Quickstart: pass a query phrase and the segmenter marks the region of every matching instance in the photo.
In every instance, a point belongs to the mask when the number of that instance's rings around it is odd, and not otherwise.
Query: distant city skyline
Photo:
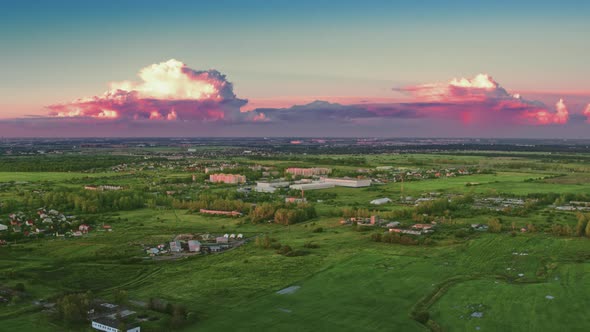
[[[583,38],[583,31],[590,31],[590,4],[577,1],[497,1],[475,5],[472,1],[421,1],[416,3],[384,1],[219,1],[212,3],[184,1],[117,1],[95,2],[63,1],[24,1],[0,4],[0,40],[4,46],[0,70],[0,136],[9,137],[266,136],[352,136],[590,138],[590,67],[587,63],[590,42]]]

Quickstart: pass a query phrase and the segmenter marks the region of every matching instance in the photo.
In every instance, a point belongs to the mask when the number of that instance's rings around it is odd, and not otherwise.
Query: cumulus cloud
[[[507,121],[540,125],[557,124],[564,124],[568,121],[569,113],[562,99],[556,104],[556,111],[550,111],[544,103],[525,99],[519,94],[511,94],[490,76],[486,74],[478,74],[473,79],[461,78],[452,80],[446,83],[434,83],[405,87],[397,90],[411,95],[416,101],[415,108],[433,113],[437,112],[447,116],[459,116],[463,122],[471,122],[475,118],[483,120],[493,119]]]
[[[400,102],[343,104],[320,101],[284,108],[258,108],[252,111],[262,122],[309,123],[315,122],[346,123],[367,123],[367,119],[436,119],[455,121],[460,124],[477,126],[534,125],[566,124],[570,118],[568,110],[562,98],[558,101],[553,112],[543,102],[525,99],[519,94],[511,94],[490,76],[486,74],[480,74],[471,79],[463,78],[451,80],[445,83],[432,83],[405,87],[397,90],[412,96],[412,101]]]
[[[587,122],[589,122],[590,124],[590,102],[586,107],[583,113],[587,120]]]
[[[237,98],[233,91],[233,86],[224,75],[215,70],[200,71],[194,70],[177,60],[172,59],[165,62],[151,65],[140,70],[139,75],[140,81],[136,82],[132,81],[114,82],[110,83],[109,90],[99,96],[83,98],[67,103],[50,105],[51,116],[69,118],[88,118],[118,120],[198,120],[203,121],[232,120],[239,116],[240,107],[246,104],[246,100]]]

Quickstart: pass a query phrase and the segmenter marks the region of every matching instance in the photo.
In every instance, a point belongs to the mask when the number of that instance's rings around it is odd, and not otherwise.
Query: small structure
[[[400,222],[394,221],[395,222],[390,222],[387,224],[386,225],[387,228],[394,228],[399,226],[400,224]]]
[[[6,231],[8,228],[8,226],[3,224],[0,224],[0,231]]]
[[[173,241],[169,243],[171,252],[180,252],[182,251],[182,247],[180,241]]]
[[[285,199],[285,203],[306,203],[307,201],[308,200],[304,197],[286,197]]]
[[[488,229],[488,225],[482,224],[471,224],[471,228],[476,231],[487,231]]]
[[[242,213],[238,211],[226,211],[216,210],[200,209],[199,212],[204,214],[221,215],[225,215],[234,217],[238,217],[242,216]]]
[[[227,244],[228,242],[228,237],[222,236],[220,237],[216,237],[216,243],[222,243]]]
[[[81,224],[78,229],[79,229],[79,231],[85,234],[89,232],[90,228],[90,226],[86,224]]]
[[[380,198],[371,201],[370,204],[375,205],[380,205],[392,202],[393,201],[389,198]]]
[[[431,230],[436,225],[430,224],[415,224],[411,227],[414,229],[419,229],[425,231]]]
[[[396,228],[392,228],[388,230],[391,233],[398,233],[416,235],[422,235],[423,232],[419,230],[412,230]]]

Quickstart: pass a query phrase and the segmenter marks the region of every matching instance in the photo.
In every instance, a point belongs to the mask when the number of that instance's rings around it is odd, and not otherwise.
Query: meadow
[[[342,226],[334,212],[343,207],[369,208],[368,201],[381,197],[419,196],[428,192],[517,197],[542,193],[587,193],[590,189],[590,176],[583,172],[571,172],[560,182],[564,164],[552,169],[538,167],[534,156],[483,158],[475,155],[367,155],[365,167],[388,165],[413,168],[444,164],[459,167],[469,165],[496,165],[494,173],[415,181],[395,182],[364,188],[332,188],[308,194],[331,197],[315,204],[319,215],[312,220],[287,226],[270,223],[252,224],[246,218],[208,217],[182,209],[156,207],[102,213],[112,226],[113,232],[96,231],[80,238],[48,238],[17,242],[0,248],[0,285],[10,287],[22,282],[30,296],[19,303],[0,305],[0,331],[70,331],[91,330],[84,326],[64,326],[33,304],[36,299],[50,299],[65,293],[90,291],[102,298],[111,299],[115,290],[127,290],[130,299],[146,302],[153,298],[181,304],[196,314],[197,320],[179,330],[286,331],[365,331],[388,330],[411,331],[484,331],[505,330],[522,331],[589,330],[590,322],[582,317],[590,285],[590,262],[588,237],[557,236],[548,232],[526,233],[469,233],[466,237],[452,236],[454,230],[475,223],[485,223],[492,213],[456,218],[449,231],[440,233],[447,238],[430,245],[406,245],[371,241],[372,231],[357,230],[352,226]],[[189,178],[188,174],[177,169],[130,173],[0,172],[0,181],[49,182],[57,187],[73,188],[94,180],[130,186],[147,186],[159,179]],[[217,254],[192,256],[174,260],[153,260],[146,256],[142,246],[168,242],[176,235],[186,233],[240,233],[252,240],[241,247]],[[525,216],[503,215],[503,224],[550,226],[549,215],[557,222],[575,226],[576,216],[571,212],[551,212],[548,207],[541,207]],[[255,245],[254,238],[268,236],[303,253],[299,256],[288,257]],[[141,327],[145,331],[166,331],[168,327],[166,317]],[[396,203],[379,209],[393,211],[407,207]],[[427,313],[426,322],[416,318],[417,313]],[[236,188],[219,187],[214,192],[230,191]],[[515,170],[513,163],[530,165]],[[19,196],[9,189],[3,195]],[[332,166],[350,170],[354,166]],[[303,156],[300,164],[308,164]],[[293,162],[281,161],[286,166]]]

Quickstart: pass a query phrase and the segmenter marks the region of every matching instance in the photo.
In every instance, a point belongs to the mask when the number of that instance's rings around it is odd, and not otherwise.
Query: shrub
[[[308,242],[304,244],[304,247],[307,248],[311,249],[315,249],[321,247],[317,244],[312,242]]]
[[[417,321],[423,324],[425,324],[427,323],[429,319],[429,315],[428,311],[423,310],[419,310],[421,311],[414,312],[412,318]]]
[[[325,230],[321,227],[318,227],[312,230],[314,231],[311,232],[316,233],[320,233],[324,231]]]

